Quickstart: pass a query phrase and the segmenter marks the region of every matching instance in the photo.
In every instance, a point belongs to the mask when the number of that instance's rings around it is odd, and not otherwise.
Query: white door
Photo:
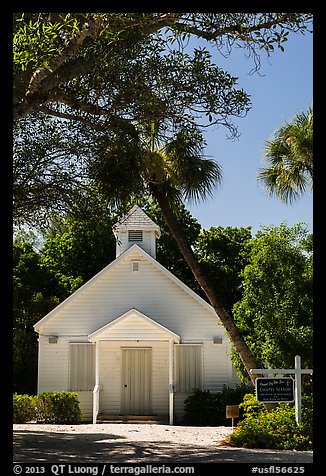
[[[122,414],[129,415],[151,415],[151,385],[152,357],[151,348],[122,348]]]

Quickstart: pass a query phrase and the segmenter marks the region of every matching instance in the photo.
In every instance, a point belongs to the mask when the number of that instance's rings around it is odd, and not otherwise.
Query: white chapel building
[[[229,357],[230,343],[224,328],[212,307],[164,267],[156,259],[156,242],[160,237],[160,228],[136,205],[113,227],[116,238],[116,259],[34,325],[39,337],[38,392],[65,391],[77,391],[84,420],[96,423],[101,417],[134,415],[165,417],[170,424],[177,424],[183,416],[185,399],[197,388],[214,392],[221,391],[224,385],[232,387],[240,382]]]

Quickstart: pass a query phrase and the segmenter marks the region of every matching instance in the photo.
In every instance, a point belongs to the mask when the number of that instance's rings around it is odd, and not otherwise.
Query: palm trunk
[[[151,191],[153,195],[157,200],[161,209],[162,213],[171,232],[183,256],[197,281],[202,288],[225,328],[234,346],[238,352],[251,380],[254,383],[257,376],[250,374],[250,369],[259,367],[255,359],[229,313],[221,303],[221,301],[210,281],[205,271],[198,261],[188,242],[182,229],[164,193],[158,191],[156,187],[151,187]]]

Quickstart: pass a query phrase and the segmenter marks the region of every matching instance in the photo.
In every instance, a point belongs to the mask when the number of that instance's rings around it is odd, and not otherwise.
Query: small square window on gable
[[[141,230],[128,230],[128,241],[131,242],[137,243],[138,242],[142,242],[143,240],[143,231]]]
[[[131,271],[134,272],[139,272],[140,268],[140,264],[139,261],[132,261],[131,264]]]

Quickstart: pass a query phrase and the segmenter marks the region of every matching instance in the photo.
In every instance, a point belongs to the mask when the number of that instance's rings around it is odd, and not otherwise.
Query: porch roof
[[[165,341],[172,340],[175,342],[180,342],[180,336],[136,309],[133,308],[128,311],[114,320],[110,322],[88,335],[89,341],[94,342],[98,340],[125,340],[129,341],[142,340],[154,340]]]

